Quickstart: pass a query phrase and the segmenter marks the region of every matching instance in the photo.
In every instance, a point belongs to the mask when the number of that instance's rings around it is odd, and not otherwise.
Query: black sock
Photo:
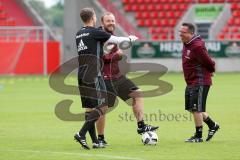
[[[84,137],[86,136],[87,130],[88,132],[90,128],[94,125],[95,121],[85,121],[85,122],[82,127],[80,131],[79,132],[80,135]]]
[[[98,139],[100,140],[104,140],[104,134],[100,135],[98,135]]]
[[[96,113],[93,113],[93,111],[89,112],[86,112],[85,115],[85,122],[82,127],[80,131],[79,132],[80,135],[85,137],[87,132],[88,130],[89,132],[89,128],[90,129],[94,126],[95,128],[95,124],[96,118],[89,118],[90,114],[91,115]]]
[[[91,138],[93,143],[98,143],[98,140],[96,135],[95,122],[91,125],[91,128],[90,126],[88,132],[89,130],[89,134]],[[90,112],[85,112],[85,119],[87,119],[89,115]]]
[[[204,127],[200,126],[196,126],[196,137],[198,138],[202,138],[202,128]]]
[[[96,135],[95,122],[92,126],[92,127],[89,128],[89,134],[91,138],[93,143],[98,143],[98,140]]]
[[[213,128],[215,125],[215,123],[209,116],[203,121],[208,125],[209,129]]]
[[[143,128],[141,127],[145,126],[144,120],[142,120],[137,123],[138,127],[139,128]]]

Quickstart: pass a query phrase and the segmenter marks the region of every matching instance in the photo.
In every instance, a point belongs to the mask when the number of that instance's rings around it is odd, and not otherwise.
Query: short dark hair
[[[80,12],[80,16],[81,20],[85,23],[89,22],[95,13],[93,8],[83,8]]]
[[[192,32],[190,33],[195,34],[195,26],[191,23],[183,23],[182,26],[184,26],[188,27],[189,32]]]

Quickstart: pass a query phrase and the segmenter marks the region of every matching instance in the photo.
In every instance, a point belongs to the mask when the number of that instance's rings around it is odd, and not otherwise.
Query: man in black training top
[[[112,43],[119,44],[123,42],[128,42],[130,43],[138,39],[136,38],[138,37],[130,35],[129,37],[118,37],[111,35],[111,34],[95,28],[96,22],[96,16],[94,10],[91,8],[85,8],[81,10],[80,15],[82,21],[84,25],[76,34],[76,41],[77,49],[79,57],[78,59],[79,63],[78,74],[78,84],[81,97],[82,107],[86,109],[85,116],[85,122],[82,127],[80,131],[76,133],[74,137],[76,141],[80,143],[84,149],[90,149],[86,141],[86,134],[88,130],[93,143],[93,148],[100,148],[105,147],[99,143],[96,134],[95,127],[95,123],[98,119],[98,118],[106,113],[108,107],[106,91],[106,87],[101,73],[101,68],[102,66],[101,59],[103,55],[103,43]]]

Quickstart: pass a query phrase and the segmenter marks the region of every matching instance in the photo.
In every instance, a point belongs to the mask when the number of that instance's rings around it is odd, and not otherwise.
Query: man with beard
[[[103,69],[103,75],[106,86],[108,92],[112,93],[116,96],[109,95],[108,93],[108,107],[113,107],[117,96],[121,98],[123,101],[127,101],[128,99],[132,99],[132,109],[137,121],[137,126],[138,126],[137,130],[138,134],[141,134],[148,131],[153,131],[159,128],[157,126],[153,126],[145,124],[143,118],[143,105],[144,107],[142,95],[140,89],[130,80],[125,76],[120,73],[119,65],[118,63],[121,59],[123,54],[116,44],[109,43],[105,43],[106,52],[103,57],[104,64]],[[115,16],[111,13],[105,13],[101,19],[102,27],[100,28],[114,36],[114,32],[116,25]],[[107,145],[104,135],[105,121],[105,114],[99,118],[96,124],[98,133],[98,138],[99,142],[105,146]]]

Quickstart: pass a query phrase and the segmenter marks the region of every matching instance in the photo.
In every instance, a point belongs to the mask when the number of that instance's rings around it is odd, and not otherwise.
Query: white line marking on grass
[[[15,152],[32,153],[40,153],[55,154],[72,155],[87,157],[101,157],[109,159],[113,159],[130,160],[142,160],[144,159],[138,158],[129,157],[119,156],[110,155],[100,154],[94,154],[80,153],[68,152],[64,152],[48,151],[32,150],[16,150],[12,149],[10,150],[0,150],[0,152]]]

